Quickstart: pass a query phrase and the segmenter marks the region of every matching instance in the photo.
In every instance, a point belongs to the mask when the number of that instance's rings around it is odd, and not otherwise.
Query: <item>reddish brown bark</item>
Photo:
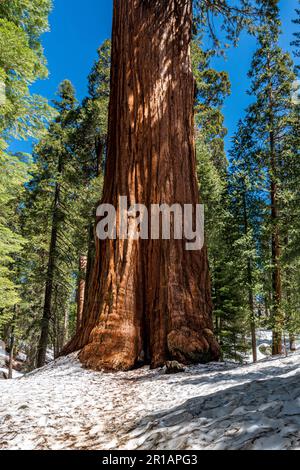
[[[191,68],[190,49],[192,18],[192,2],[185,0],[115,0],[112,47],[111,95],[109,117],[108,150],[103,201],[117,206],[119,196],[127,196],[129,203],[143,203],[149,208],[152,203],[180,204],[199,203],[195,164],[193,107],[194,105],[194,81]],[[166,360],[176,359],[184,363],[203,362],[219,359],[219,347],[212,332],[210,281],[206,247],[199,251],[186,251],[185,240],[116,240],[96,243],[96,259],[88,294],[83,327],[67,350],[82,348],[80,358],[84,365],[96,369],[129,369],[143,363],[150,363],[154,367],[164,364]]]
[[[87,257],[85,256],[80,256],[79,263],[79,277],[78,281],[77,298],[77,318],[76,327],[77,331],[81,328],[82,324],[83,316],[84,305],[85,293],[86,279],[87,261]]]

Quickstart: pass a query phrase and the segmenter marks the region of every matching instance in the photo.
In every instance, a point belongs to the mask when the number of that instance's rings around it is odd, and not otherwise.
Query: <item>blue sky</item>
[[[110,37],[112,21],[112,0],[54,0],[54,8],[50,17],[50,25],[51,31],[43,36],[43,42],[49,70],[49,78],[35,83],[32,87],[32,91],[46,97],[50,100],[54,98],[59,83],[67,78],[72,81],[76,89],[78,99],[81,100],[85,96],[87,88],[87,77],[95,59],[97,48],[106,38]],[[224,109],[225,119],[225,124],[228,129],[228,135],[226,139],[226,148],[230,147],[230,140],[236,128],[237,121],[243,116],[243,112],[250,99],[246,92],[249,86],[247,75],[250,66],[251,58],[255,49],[255,40],[244,33],[241,37],[239,47],[228,50],[226,60],[222,58],[215,59],[214,66],[220,70],[226,70],[229,74],[232,85],[232,94],[226,101]],[[296,26],[291,23],[295,15],[294,11],[298,4],[298,0],[280,0],[282,28],[281,46],[286,50],[290,50],[290,43]],[[20,151],[31,152],[31,142],[18,141],[13,143],[10,147],[12,151]]]

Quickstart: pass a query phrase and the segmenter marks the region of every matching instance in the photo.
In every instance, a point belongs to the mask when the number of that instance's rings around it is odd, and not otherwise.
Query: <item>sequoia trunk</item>
[[[136,203],[144,204],[149,210],[151,204],[199,204],[195,165],[193,106],[195,86],[191,68],[190,49],[192,22],[192,0],[115,0],[112,47],[111,96],[110,100],[108,146],[103,198],[102,203],[111,203],[117,210],[117,223],[118,227],[119,196],[127,196],[129,205]],[[151,363],[152,367],[162,366],[166,360],[175,359],[184,363],[203,362],[219,359],[219,347],[212,332],[210,281],[206,247],[198,251],[186,251],[186,240],[118,240],[96,241],[96,257],[86,305],[88,320],[72,343],[72,348],[83,348],[79,358],[88,367],[96,369],[129,369],[142,363]]]
[[[82,255],[81,254],[79,261],[79,273],[77,293],[77,316],[76,327],[77,331],[79,330],[82,325],[83,315],[84,303],[85,295],[86,281],[87,261],[87,257]]]

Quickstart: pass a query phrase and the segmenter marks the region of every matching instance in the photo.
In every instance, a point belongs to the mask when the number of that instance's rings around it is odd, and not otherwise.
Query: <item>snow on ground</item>
[[[106,450],[121,449],[275,449],[300,449],[300,352],[293,355],[265,360],[255,365],[238,366],[231,363],[222,363],[189,367],[185,372],[175,375],[166,375],[163,369],[152,371],[145,367],[131,372],[99,373],[82,369],[75,354],[58,360],[19,379],[0,381],[0,449],[102,449]]]

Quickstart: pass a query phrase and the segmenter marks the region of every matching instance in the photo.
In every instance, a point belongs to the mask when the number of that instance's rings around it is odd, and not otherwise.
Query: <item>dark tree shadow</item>
[[[171,409],[149,415],[135,423],[134,429],[136,434],[145,432],[145,439],[139,447],[148,449],[150,445],[157,449],[167,449],[170,441],[178,436],[184,444],[184,449],[189,449],[189,440],[199,442],[199,448],[205,448],[209,446],[222,449],[251,449],[296,448],[300,445],[300,372],[290,377],[275,377],[262,380],[257,379],[243,384],[219,390],[209,395],[194,397]],[[283,372],[287,373],[297,369],[296,365]],[[147,433],[146,429],[151,429],[151,433]],[[276,373],[280,374],[277,368]]]

